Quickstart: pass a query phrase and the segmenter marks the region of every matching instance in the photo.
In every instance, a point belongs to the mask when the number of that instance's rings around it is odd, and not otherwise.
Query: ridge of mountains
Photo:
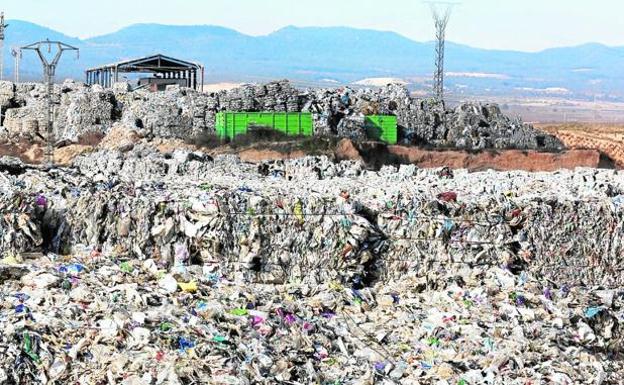
[[[367,78],[398,78],[407,80],[414,89],[429,89],[434,60],[434,42],[418,42],[392,32],[339,27],[285,27],[265,36],[249,36],[228,28],[208,25],[182,26],[154,24],[135,24],[112,33],[85,39],[74,38],[49,28],[25,21],[8,20],[5,44],[5,78],[12,78],[13,60],[9,48],[22,46],[40,40],[59,40],[80,48],[80,59],[76,60],[71,54],[64,55],[57,71],[57,78],[69,77],[83,80],[85,68],[158,53],[204,64],[206,68],[206,82],[221,82],[265,81],[288,78],[302,84],[317,85],[346,84]],[[618,100],[624,99],[624,47],[611,47],[595,43],[572,47],[554,48],[534,53],[484,49],[448,42],[446,46],[446,58],[447,86],[452,93],[527,94],[589,98],[599,94],[603,99]],[[37,80],[41,78],[41,65],[34,54],[25,51],[20,66],[21,80]]]

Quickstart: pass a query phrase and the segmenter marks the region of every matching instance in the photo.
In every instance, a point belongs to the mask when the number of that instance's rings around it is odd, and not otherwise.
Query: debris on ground
[[[139,138],[177,137],[210,130],[208,117],[220,104],[207,103],[228,94],[245,108],[338,110],[344,119],[354,110],[384,113],[385,92],[404,92],[392,86],[378,91],[327,90],[320,96],[308,97],[283,83],[244,87],[226,94],[202,95],[179,89],[156,94],[67,83],[58,88],[61,135],[69,138],[109,132],[99,147],[65,144],[67,168],[30,166],[13,157],[0,157],[0,385],[27,384],[320,384],[327,385],[414,384],[440,385],[493,384],[615,385],[621,383],[624,366],[622,355],[624,308],[624,276],[620,267],[624,248],[624,174],[620,171],[582,168],[552,172],[472,172],[447,167],[427,170],[411,165],[370,167],[361,159],[336,162],[323,155],[248,164],[235,155],[212,155],[160,142],[161,151]],[[483,144],[483,132],[494,146],[510,139],[526,147],[549,142],[530,129],[482,123],[475,115],[501,119],[492,107],[461,106],[454,112],[442,109],[445,124],[480,127],[481,131],[459,137]],[[6,128],[13,134],[36,136],[37,121],[29,120],[43,94],[37,85],[1,85],[0,91],[12,90]],[[415,125],[413,140],[455,140],[452,132],[436,130],[423,134]],[[397,112],[412,99],[386,106]],[[423,116],[411,110],[399,119]],[[304,102],[328,97],[330,104]]]
[[[29,272],[19,279],[3,282],[0,303],[0,384],[97,383],[126,384],[465,384],[526,384],[530,383],[567,384],[618,384],[624,369],[621,353],[623,292],[616,289],[559,286],[531,274],[493,266],[451,268],[421,277],[411,274],[366,288],[333,281],[312,285],[297,282],[281,285],[241,282],[208,266],[179,266],[170,272],[151,259],[131,260],[101,253],[96,248],[84,247],[69,256],[50,254],[28,265]]]
[[[379,88],[341,88],[300,90],[291,86],[287,80],[258,85],[244,85],[235,89],[209,94],[178,87],[155,93],[144,90],[129,91],[127,85],[104,90],[100,85],[89,86],[70,81],[54,86],[55,118],[55,138],[60,141],[77,143],[82,136],[107,134],[114,126],[122,126],[141,137],[172,138],[201,142],[215,135],[215,117],[218,112],[231,111],[312,112],[316,136],[333,135],[355,139],[366,139],[364,115],[384,114],[397,116],[401,143],[443,148],[455,148],[471,150],[496,149],[526,149],[556,151],[564,148],[563,144],[553,136],[525,124],[518,119],[505,116],[498,106],[492,104],[464,103],[454,108],[447,108],[444,104],[430,100],[413,98],[403,85],[392,84]],[[0,139],[18,140],[22,138],[41,142],[45,136],[45,88],[43,84],[29,83],[14,84],[0,81],[0,103],[7,112],[3,123],[5,130],[0,133]]]

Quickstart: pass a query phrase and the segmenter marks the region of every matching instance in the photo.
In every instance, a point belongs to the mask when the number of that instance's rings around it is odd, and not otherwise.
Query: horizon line
[[[425,44],[434,43],[434,40],[421,41],[413,39],[395,31],[389,30],[367,28],[353,27],[343,25],[327,26],[308,26],[286,25],[276,29],[270,33],[254,35],[242,32],[232,27],[214,24],[168,24],[153,22],[140,22],[129,24],[121,28],[106,33],[83,37],[77,36],[72,36],[59,30],[40,24],[26,20],[20,19],[6,19],[7,23],[14,22],[23,22],[45,28],[73,39],[77,39],[84,42],[93,39],[117,33],[133,26],[148,25],[154,25],[166,27],[213,27],[226,29],[251,38],[266,37],[287,28],[306,29],[336,29],[340,28],[361,31],[369,31],[383,33],[392,33],[403,38],[415,43]],[[496,48],[485,48],[463,43],[459,43],[449,39],[447,43],[458,45],[470,48],[489,51],[510,52],[533,54],[541,53],[555,49],[578,48],[583,46],[596,45],[612,49],[619,49],[624,48],[624,45],[610,45],[595,41],[588,41],[574,45],[554,46],[537,50],[504,49]]]

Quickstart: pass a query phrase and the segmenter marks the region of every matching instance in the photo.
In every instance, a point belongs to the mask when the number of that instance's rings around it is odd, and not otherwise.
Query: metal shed
[[[170,57],[160,54],[126,61],[124,61],[88,69],[86,71],[86,83],[90,85],[99,84],[105,88],[111,87],[113,83],[118,82],[120,73],[138,73],[151,74],[152,77],[139,79],[139,86],[149,86],[153,89],[163,89],[168,85],[175,84],[196,89],[203,89],[204,79],[204,67],[200,64],[190,62]]]

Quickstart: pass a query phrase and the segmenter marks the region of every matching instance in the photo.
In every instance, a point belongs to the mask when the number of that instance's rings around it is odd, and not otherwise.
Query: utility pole
[[[23,50],[31,50],[37,53],[43,66],[44,76],[44,80],[47,86],[47,109],[46,113],[47,117],[45,161],[47,167],[52,167],[54,164],[54,149],[55,141],[53,127],[53,115],[52,117],[53,103],[52,98],[55,72],[59,61],[64,51],[75,50],[78,58],[79,56],[79,49],[59,41],[53,41],[47,40],[31,44],[20,48],[19,56],[21,57]],[[56,53],[50,62],[43,53],[42,48],[46,48],[49,54],[52,50],[52,45],[56,46]]]
[[[15,84],[19,83],[19,69],[20,59],[21,59],[19,50],[15,47],[11,47],[11,54],[14,58],[14,80]]]
[[[445,47],[446,29],[450,18],[452,7],[458,4],[456,3],[440,2],[427,2],[430,6],[432,10],[436,31],[436,56],[433,89],[435,99],[440,102],[444,102],[444,63]]]
[[[0,15],[0,81],[4,79],[4,46],[5,34],[5,30],[8,26],[9,25],[5,23],[4,12],[1,12]]]

